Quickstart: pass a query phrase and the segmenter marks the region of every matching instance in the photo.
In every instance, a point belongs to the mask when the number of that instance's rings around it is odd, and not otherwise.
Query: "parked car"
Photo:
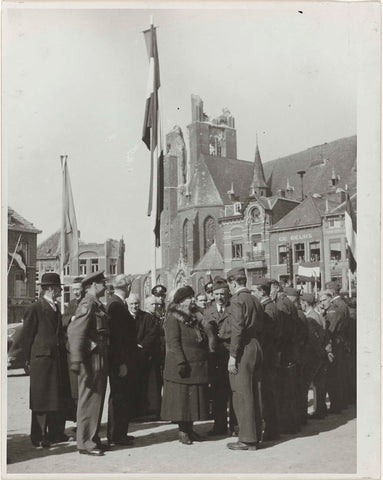
[[[7,327],[8,343],[7,348],[8,354],[7,369],[18,369],[23,368],[26,374],[30,374],[25,366],[26,360],[22,349],[20,346],[19,341],[23,324],[22,322],[18,323],[9,324]]]

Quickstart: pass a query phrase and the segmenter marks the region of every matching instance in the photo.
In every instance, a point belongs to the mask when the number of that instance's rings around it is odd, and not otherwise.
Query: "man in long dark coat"
[[[99,299],[104,293],[106,289],[106,280],[102,271],[91,274],[84,278],[82,285],[86,292],[85,296],[80,302],[76,312],[75,319],[68,325],[68,336],[71,359],[71,370],[78,375],[77,436],[77,446],[79,453],[95,456],[100,456],[104,454],[105,447],[100,443],[99,432],[107,382],[108,366],[108,348],[109,326],[108,316],[103,305]]]
[[[282,331],[277,307],[270,297],[270,280],[263,278],[259,278],[255,283],[254,293],[260,302],[264,310],[264,325],[262,337],[263,364],[262,371],[262,394],[264,419],[266,424],[263,439],[264,441],[271,440],[277,440],[280,435],[280,418],[278,374],[280,363],[280,343]]]
[[[129,313],[125,300],[130,293],[132,281],[128,275],[120,274],[114,279],[114,293],[110,298],[107,304],[107,312],[110,318],[110,345],[109,366],[110,394],[108,408],[108,416],[107,435],[109,444],[132,445],[135,437],[127,435],[130,420],[134,415],[134,388],[134,384],[137,355],[137,345],[135,325]]]
[[[216,278],[213,283],[212,288],[215,300],[206,310],[202,324],[207,332],[209,325],[215,337],[214,351],[209,353],[209,382],[211,386],[212,410],[214,422],[213,428],[208,433],[209,436],[215,436],[224,435],[228,434],[227,409],[229,405],[229,432],[233,435],[237,426],[237,422],[233,408],[232,395],[229,379],[229,375],[227,366],[230,353],[231,325],[231,309],[229,297],[229,288],[227,283],[224,279]]]
[[[30,372],[30,409],[32,410],[31,439],[33,445],[47,448],[52,443],[68,440],[64,434],[65,418],[65,413],[70,404],[70,391],[64,335],[62,325],[61,315],[56,300],[61,294],[62,289],[59,275],[55,273],[46,273],[42,275],[41,286],[41,298],[29,307],[25,314],[21,336],[20,340]]]
[[[137,416],[144,416],[150,413],[158,413],[160,408],[160,400],[159,398],[154,406],[155,412],[149,412],[148,385],[150,370],[154,360],[160,356],[160,329],[153,315],[140,309],[140,297],[136,294],[130,294],[127,300],[128,309],[130,314],[134,320],[136,330],[137,348],[137,369],[138,371],[136,383]]]
[[[238,442],[227,444],[229,449],[238,450],[256,450],[261,439],[262,431],[261,396],[260,388],[262,359],[262,351],[259,339],[262,335],[263,321],[263,311],[259,302],[246,287],[246,275],[243,268],[234,268],[228,272],[227,276],[231,293],[231,309],[232,313],[231,328],[230,355],[228,363],[228,369],[230,376],[230,383],[233,394],[234,411],[237,417],[239,430]]]

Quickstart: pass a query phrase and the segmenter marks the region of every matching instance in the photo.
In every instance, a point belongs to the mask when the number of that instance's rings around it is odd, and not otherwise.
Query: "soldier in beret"
[[[216,277],[212,285],[212,290],[216,301],[205,310],[203,324],[206,331],[209,326],[214,337],[214,343],[213,350],[209,355],[209,382],[211,386],[212,407],[214,423],[212,430],[208,432],[208,436],[213,436],[226,435],[228,432],[227,415],[227,409],[229,404],[229,431],[233,436],[237,424],[232,401],[232,394],[230,386],[228,370],[227,366],[229,358],[230,352],[231,324],[231,312],[229,288],[227,282],[222,278]]]
[[[66,413],[71,400],[68,370],[65,345],[65,339],[60,311],[56,302],[62,291],[60,279],[58,273],[44,273],[41,280],[41,297],[26,310],[20,340],[30,373],[30,408],[32,412],[31,432],[30,436],[33,446],[47,448],[53,443],[67,441],[68,437],[64,434],[65,420]]]
[[[270,297],[270,292],[271,284],[269,279],[261,278],[256,280],[253,288],[253,292],[260,302],[264,312],[264,325],[261,344],[263,353],[262,382],[262,389],[263,409],[264,419],[266,424],[263,436],[263,441],[272,440],[277,440],[280,435],[280,419],[278,377],[280,362],[280,343],[282,331],[279,314],[276,306]]]
[[[239,431],[238,436],[238,442],[227,444],[228,448],[234,450],[256,450],[261,440],[262,432],[262,423],[260,389],[262,358],[262,351],[259,339],[262,335],[263,321],[263,310],[258,300],[252,295],[246,285],[247,280],[244,268],[234,268],[228,272],[227,277],[232,296],[231,301],[231,329],[230,352],[228,367],[231,388],[233,393],[233,403],[238,422]]]
[[[88,275],[81,283],[85,291],[85,296],[80,302],[73,321],[68,325],[68,336],[71,359],[71,370],[78,375],[78,395],[79,393],[77,412],[77,446],[79,453],[95,456],[102,456],[106,447],[102,445],[99,436],[99,430],[107,382],[108,366],[108,348],[109,326],[108,316],[103,305],[100,300],[106,289],[106,280],[102,271]]]

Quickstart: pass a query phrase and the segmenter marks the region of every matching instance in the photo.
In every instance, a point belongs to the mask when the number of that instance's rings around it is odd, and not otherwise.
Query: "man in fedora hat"
[[[68,440],[64,434],[65,418],[65,412],[70,402],[70,394],[69,379],[64,336],[60,311],[56,302],[62,291],[59,274],[51,272],[42,275],[41,284],[41,294],[40,299],[31,305],[25,313],[20,342],[23,349],[30,373],[30,409],[32,410],[31,435],[32,444],[38,447],[48,448],[51,443],[56,443]]]
[[[80,302],[76,311],[75,318],[69,323],[68,332],[71,360],[71,370],[78,375],[77,435],[77,446],[79,453],[95,456],[102,456],[106,448],[100,443],[99,432],[107,381],[108,367],[108,348],[109,326],[108,316],[103,305],[100,300],[106,289],[106,280],[103,272],[90,273],[81,283],[86,292],[84,297]]]

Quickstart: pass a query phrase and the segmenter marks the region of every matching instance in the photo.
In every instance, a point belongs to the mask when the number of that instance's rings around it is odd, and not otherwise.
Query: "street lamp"
[[[301,181],[301,198],[302,202],[304,200],[303,187],[303,176],[305,175],[306,171],[302,170],[301,170],[296,173],[299,175],[300,175]]]

